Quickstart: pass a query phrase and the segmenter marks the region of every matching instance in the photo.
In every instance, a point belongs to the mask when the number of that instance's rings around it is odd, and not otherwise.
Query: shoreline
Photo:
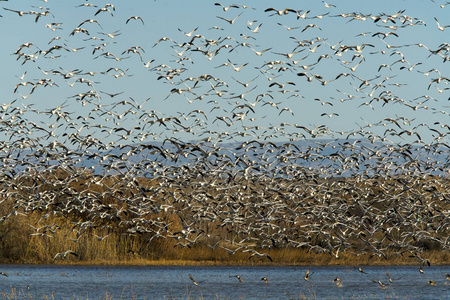
[[[351,261],[335,259],[326,263],[321,262],[313,259],[300,262],[292,262],[248,261],[244,260],[226,261],[200,260],[182,260],[170,259],[148,260],[144,259],[136,260],[116,261],[98,260],[90,262],[86,261],[68,261],[42,262],[19,261],[13,262],[2,262],[1,265],[19,265],[23,266],[27,265],[36,266],[100,266],[123,267],[145,267],[149,266],[162,267],[172,266],[180,267],[185,266],[190,267],[194,266],[203,267],[297,267],[342,267],[369,266],[386,267],[391,266],[395,267],[404,266],[417,266],[421,265],[414,258],[405,258],[405,260],[392,259],[368,261],[361,259]],[[450,261],[446,260],[432,261],[430,266],[450,266]]]

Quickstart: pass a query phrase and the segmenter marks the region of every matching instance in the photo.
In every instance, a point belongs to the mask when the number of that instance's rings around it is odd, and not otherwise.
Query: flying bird
[[[144,26],[144,22],[143,19],[139,16],[131,16],[126,20],[126,23],[127,25],[130,20],[140,20]]]
[[[340,278],[336,277],[333,281],[338,287],[341,286],[342,286],[342,282]]]
[[[309,281],[309,280],[311,276],[314,272],[310,272],[309,268],[305,273],[304,277],[303,277],[305,281]]]
[[[369,274],[367,273],[360,267],[358,267],[358,271],[364,274]]]
[[[238,17],[242,14],[242,12],[239,14],[234,18],[232,19],[227,19],[223,17],[219,16],[216,17],[220,19],[221,19],[227,22],[231,25],[234,24],[234,23]]]
[[[192,275],[189,274],[188,276],[190,279],[194,284],[194,285],[198,286],[199,284],[200,283],[196,282],[192,276]]]
[[[321,116],[328,116],[330,118],[334,116],[339,116],[339,114],[335,113],[327,114],[329,113],[322,113]]]
[[[99,27],[103,29],[103,28],[100,23],[96,20],[92,19],[86,19],[77,26],[79,28],[81,28],[82,25],[86,23],[96,23]]]
[[[223,11],[227,12],[230,8],[239,8],[239,6],[232,4],[234,5],[230,5],[226,7],[223,5],[219,3],[214,3],[214,5],[222,7]]]
[[[438,29],[441,31],[444,31],[445,28],[450,27],[450,25],[440,26],[440,25],[436,17],[434,17],[435,22],[436,21]]]
[[[264,10],[264,12],[268,12],[272,11],[276,12],[272,15],[274,15],[278,14],[279,16],[283,15],[287,15],[290,12],[294,13],[298,13],[298,11],[290,8],[286,8],[281,10],[278,10],[274,8],[268,8]]]

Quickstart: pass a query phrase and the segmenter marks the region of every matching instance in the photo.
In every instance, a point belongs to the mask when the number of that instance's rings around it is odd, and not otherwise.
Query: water
[[[450,266],[433,266],[424,268],[425,274],[420,274],[417,267],[365,267],[364,270],[369,274],[363,274],[353,267],[310,267],[312,274],[309,283],[302,278],[308,268],[303,267],[154,267],[66,266],[38,266],[2,265],[0,270],[8,274],[8,278],[1,275],[0,282],[1,297],[5,299],[15,290],[18,299],[80,299],[105,299],[107,295],[113,299],[185,299],[189,298],[198,299],[343,299],[450,299],[450,282],[445,278],[445,274],[450,272]],[[389,283],[385,271],[388,271],[394,282],[383,289],[371,280]],[[342,287],[337,287],[332,281],[336,276],[342,280]],[[195,286],[188,276],[190,273],[199,284]],[[428,281],[432,279],[436,282],[436,286],[429,286]],[[244,281],[240,283],[237,278],[229,276],[240,275]],[[268,285],[260,280],[266,276],[269,280]]]

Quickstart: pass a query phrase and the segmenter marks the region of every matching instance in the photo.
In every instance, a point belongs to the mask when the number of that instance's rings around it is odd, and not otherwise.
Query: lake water
[[[450,272],[450,266],[440,266],[424,267],[425,274],[420,274],[418,267],[366,267],[362,269],[369,274],[360,273],[355,267],[183,267],[126,267],[96,266],[42,266],[0,265],[0,271],[7,273],[8,277],[0,276],[0,298],[8,299],[14,291],[17,299],[107,299],[147,299],[316,299],[450,299],[450,283],[444,275]],[[308,268],[313,272],[308,283],[302,278]],[[332,282],[338,276],[342,281],[342,286],[338,287]],[[196,287],[188,276],[190,274],[200,284]],[[384,289],[372,280],[379,281],[387,284]],[[389,283],[386,272],[388,271],[394,283]],[[429,280],[434,280],[437,284],[431,287],[428,283]],[[261,282],[262,277],[268,277],[268,283]],[[242,283],[237,279],[234,275],[241,275]]]

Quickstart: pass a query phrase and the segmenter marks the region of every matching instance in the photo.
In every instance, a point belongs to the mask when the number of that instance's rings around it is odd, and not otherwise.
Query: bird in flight
[[[339,114],[335,113],[328,114],[326,113],[322,113],[321,116],[328,116],[330,118],[334,116],[335,114],[335,116],[339,116]]]
[[[240,281],[238,282],[242,282],[242,277],[239,275],[230,276],[232,275],[228,276],[231,277],[235,277]]]
[[[226,7],[223,5],[219,3],[214,3],[214,5],[219,6],[221,6],[223,10],[223,11],[227,12],[230,8],[239,8],[239,6],[232,4],[234,5],[230,5]]]
[[[200,283],[196,282],[192,276],[192,275],[189,274],[188,276],[194,284],[194,285],[198,286],[199,284]]]
[[[337,277],[332,281],[338,286],[338,287],[342,285],[341,279]]]
[[[436,17],[434,17],[435,20],[437,24],[437,26],[440,31],[444,31],[445,28],[450,27],[450,25],[440,26],[440,25]]]
[[[265,12],[274,11],[275,13],[273,15],[277,14],[281,16],[281,15],[285,14],[286,16],[289,12],[296,13],[297,15],[298,11],[290,8],[286,8],[282,10],[278,10],[274,8],[268,8],[263,11]]]
[[[68,255],[74,255],[72,256],[78,257],[79,255],[75,252],[71,250],[67,250],[66,252],[62,253],[58,253],[54,256],[54,260],[55,260],[59,258],[63,259],[63,260],[67,258]]]
[[[237,15],[234,19],[227,19],[220,16],[217,16],[217,18],[221,19],[227,22],[231,25],[234,24],[234,23],[238,17],[243,13],[241,11],[241,13]]]
[[[367,273],[360,267],[358,267],[358,271],[364,274],[369,274]]]
[[[310,272],[309,268],[305,273],[304,277],[303,277],[305,281],[309,281],[309,280],[311,276],[314,272]]]
[[[379,280],[378,281],[372,280],[373,281],[371,282],[378,283],[382,289],[384,289],[386,286],[384,283]]]
[[[139,16],[131,16],[127,19],[126,23],[127,25],[129,21],[132,20],[140,20],[144,26],[144,22],[143,19]]]

